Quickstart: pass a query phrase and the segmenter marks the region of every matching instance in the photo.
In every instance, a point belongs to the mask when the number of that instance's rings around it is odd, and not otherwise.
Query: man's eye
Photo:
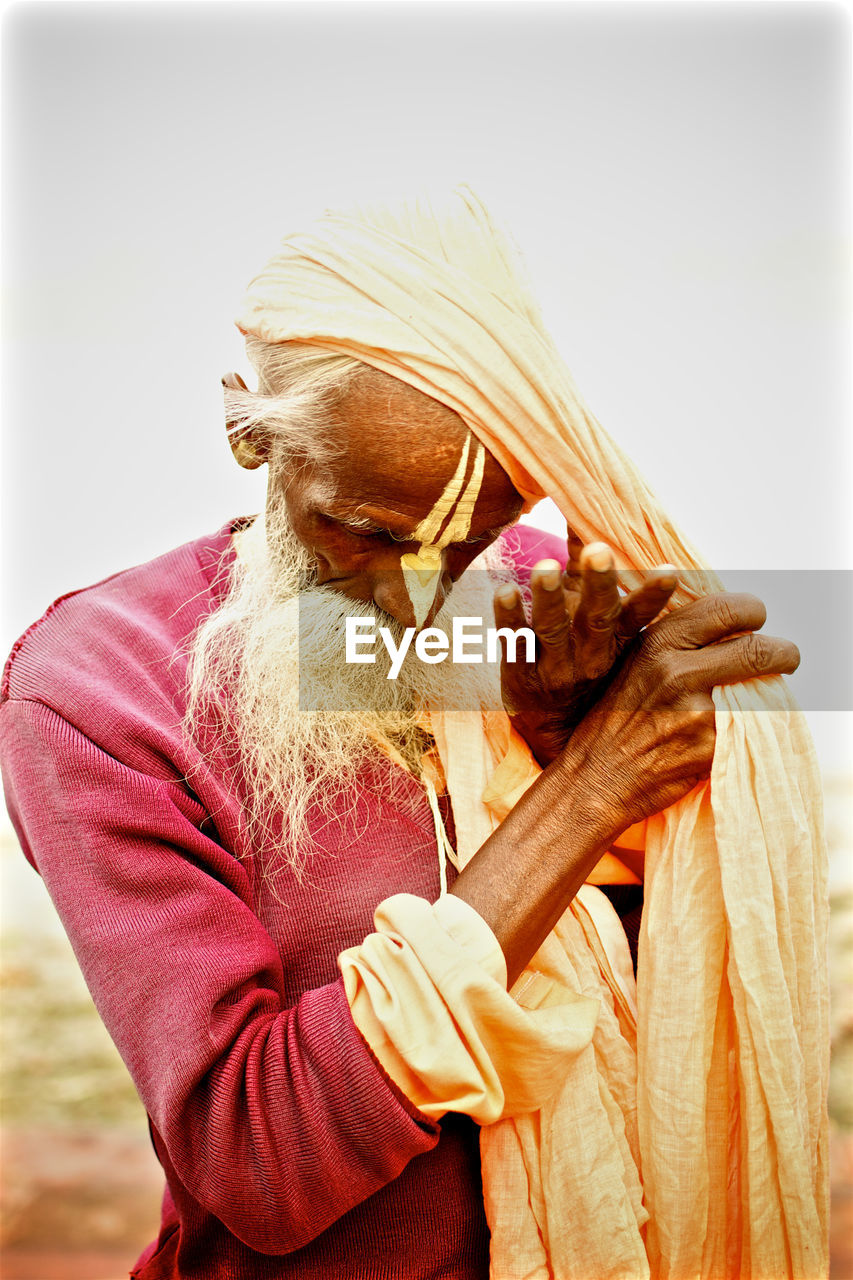
[[[334,519],[334,524],[348,534],[362,538],[380,538],[395,542],[406,542],[411,540],[407,537],[399,535],[386,528],[365,522],[352,522]]]
[[[360,525],[356,526],[343,523],[341,526],[346,532],[356,536],[367,537],[372,537],[381,531],[377,529]]]
[[[333,522],[346,533],[357,537],[368,538],[377,537],[387,532],[377,526],[361,522],[355,523],[339,520]]]

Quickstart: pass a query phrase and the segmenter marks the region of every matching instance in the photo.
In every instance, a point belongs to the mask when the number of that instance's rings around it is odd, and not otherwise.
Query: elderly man
[[[277,258],[253,287],[241,319],[259,389],[225,378],[229,438],[241,466],[270,466],[266,512],[60,601],[18,642],[6,671],[1,719],[6,796],[25,851],[47,882],[98,1006],[140,1091],[166,1178],[162,1231],[132,1272],[137,1277],[486,1277],[493,1277],[647,1275],[669,1257],[669,1275],[720,1275],[717,1252],[746,1259],[751,1244],[709,1223],[704,1271],[685,1262],[689,1231],[672,1223],[664,1185],[640,1184],[640,1164],[657,1159],[636,1094],[637,1015],[628,942],[610,900],[641,880],[646,819],[659,823],[648,845],[695,875],[713,863],[712,839],[698,817],[714,755],[715,687],[794,670],[799,657],[790,643],[756,635],[764,610],[752,597],[708,596],[667,611],[677,578],[667,563],[621,594],[613,556],[578,515],[566,573],[557,541],[515,523],[532,494],[530,452],[501,429],[511,411],[491,357],[475,382],[465,364],[479,354],[473,337],[428,385],[420,336],[441,325],[447,273],[467,279],[464,309],[519,369],[525,349],[490,319],[495,305],[540,332],[499,237],[467,198],[460,220],[426,212],[357,214],[324,227],[322,245],[342,264],[300,293]],[[411,647],[411,635],[491,612],[504,631],[502,664],[424,661]],[[723,938],[700,937],[698,968],[681,886],[669,896],[688,960],[675,982],[704,996],[705,968],[720,989]],[[394,306],[382,297],[369,318],[359,313],[373,267],[398,292],[413,262],[433,264],[441,282]],[[384,630],[392,649],[410,645],[395,677],[381,645],[367,662],[346,662],[343,633],[350,617]],[[713,1004],[708,1054],[729,1073],[727,1006]],[[284,258],[311,275],[323,256],[298,236],[285,242]],[[644,938],[639,972],[669,963],[666,941]],[[512,651],[508,633],[526,625],[525,587],[536,652]],[[704,863],[677,836],[684,796]],[[506,291],[478,299],[489,261],[498,261]],[[563,442],[554,443],[556,497],[572,469]],[[701,1174],[712,1188],[726,1164],[718,1153]],[[672,1025],[652,1035],[682,1034],[676,999]],[[748,1262],[726,1274],[771,1274]],[[611,537],[626,568],[620,529]]]

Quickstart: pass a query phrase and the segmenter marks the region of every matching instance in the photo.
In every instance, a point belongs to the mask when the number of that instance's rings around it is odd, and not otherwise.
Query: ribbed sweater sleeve
[[[193,1197],[251,1249],[279,1255],[301,1248],[354,1206],[397,1177],[412,1157],[434,1147],[439,1129],[406,1105],[389,1084],[355,1029],[340,981],[308,991],[293,1007],[286,1007],[278,949],[250,906],[245,869],[202,828],[208,815],[181,783],[134,770],[111,756],[51,708],[36,701],[10,699],[0,709],[0,731],[7,802],[25,852],[39,869],[57,906],[100,1014],[115,1040],[178,1175]]]

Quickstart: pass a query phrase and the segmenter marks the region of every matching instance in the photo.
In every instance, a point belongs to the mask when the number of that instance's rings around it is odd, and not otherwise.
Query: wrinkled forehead
[[[328,428],[334,456],[324,469],[326,482],[335,490],[337,497],[388,506],[417,518],[427,515],[450,485],[467,451],[473,460],[476,450],[483,454],[482,473],[476,504],[476,516],[498,515],[502,524],[516,517],[521,500],[505,471],[472,435],[457,413],[398,379],[366,366],[338,397]]]

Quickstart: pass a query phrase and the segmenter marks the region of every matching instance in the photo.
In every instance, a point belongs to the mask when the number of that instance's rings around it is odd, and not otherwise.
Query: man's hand
[[[800,663],[799,649],[788,640],[757,633],[767,617],[763,602],[747,594],[720,593],[703,598],[668,614],[646,630],[597,704],[587,713],[572,740],[570,751],[581,755],[586,791],[591,801],[598,797],[600,811],[609,813],[614,839],[623,829],[673,804],[710,773],[715,747],[715,709],[711,694],[714,687],[777,674],[791,674]]]
[[[717,594],[692,603],[651,624],[632,645],[604,693],[584,717],[563,751],[545,770],[461,872],[450,892],[465,899],[489,923],[504,952],[511,984],[559,918],[600,857],[629,826],[675,803],[710,772],[715,742],[714,686],[795,671],[800,659],[795,644],[756,632],[766,617],[762,602],[749,595]]]
[[[674,567],[665,565],[652,572],[641,586],[627,595],[620,595],[611,551],[603,542],[584,546],[570,531],[568,568],[563,574],[556,560],[542,560],[531,573],[532,618],[528,624],[518,589],[510,584],[497,590],[494,607],[497,626],[515,629],[531,624],[537,636],[536,661],[507,663],[504,643],[501,674],[504,705],[513,722],[543,767],[554,760],[587,710],[602,693],[624,650],[666,605],[678,583]]]

